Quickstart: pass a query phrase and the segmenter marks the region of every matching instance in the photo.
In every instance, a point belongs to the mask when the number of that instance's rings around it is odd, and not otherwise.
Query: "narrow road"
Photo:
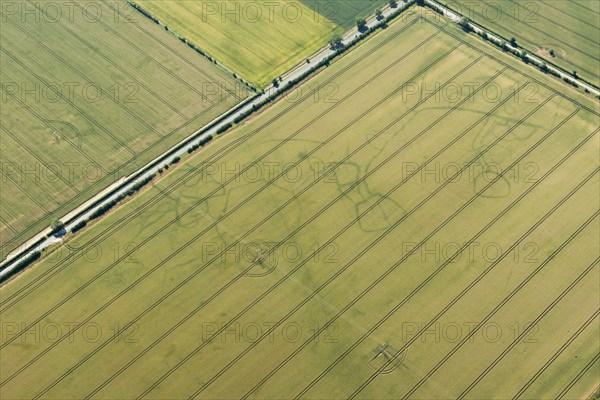
[[[579,86],[588,91],[596,96],[600,96],[600,91],[594,87],[574,77],[570,74],[566,73],[559,69],[547,64],[548,70],[559,75],[560,79],[566,78],[574,82]],[[457,23],[463,16],[450,10],[441,4],[433,0],[425,0],[425,2],[434,6],[442,10],[445,16]],[[468,24],[473,31],[478,34],[485,33],[493,40],[497,41],[506,42],[506,41],[489,31],[471,22]],[[532,55],[528,52],[526,56],[527,59],[536,64],[546,63],[546,61],[542,59]],[[517,46],[513,46],[509,43],[505,43],[510,51],[518,51],[525,50]]]
[[[65,225],[66,232],[70,232],[73,227],[83,221],[87,221],[95,211],[126,193],[139,183],[150,176],[155,174],[175,157],[182,157],[188,154],[188,150],[201,140],[216,133],[222,127],[233,123],[237,117],[252,110],[253,106],[258,105],[264,101],[279,94],[287,84],[308,75],[313,66],[336,53],[327,45],[309,57],[310,63],[303,61],[281,76],[281,81],[277,87],[270,85],[263,94],[253,97],[237,106],[218,117],[134,173],[117,181],[101,192],[64,216],[61,220]],[[36,235],[6,257],[0,264],[0,281],[12,272],[19,262],[34,253],[57,243],[62,242],[62,238],[52,236],[43,240],[52,231],[48,228]],[[388,5],[382,9],[383,17],[380,21],[373,15],[367,19],[367,26],[372,29],[381,24],[385,18],[398,11],[411,6],[416,0],[399,1],[396,8],[392,8]],[[594,87],[577,79],[555,67],[548,65],[548,69],[563,78],[567,78],[596,96],[600,96],[600,91]],[[436,1],[430,0],[424,1],[442,10],[444,15],[454,22],[458,23],[462,16],[450,10]],[[501,38],[473,23],[468,24],[475,33],[485,32],[492,40],[505,41]],[[343,43],[347,44],[361,34],[355,27],[345,33],[342,39]],[[546,61],[527,53],[527,58],[534,63],[538,64]],[[519,46],[513,46],[507,43],[508,48],[513,51],[520,51]]]
[[[268,86],[263,94],[255,96],[234,107],[234,113],[230,110],[210,122],[144,166],[134,173],[115,182],[60,219],[64,224],[65,230],[69,235],[72,228],[81,222],[89,220],[91,215],[100,208],[123,195],[150,176],[158,173],[158,170],[169,164],[173,158],[186,156],[191,148],[201,140],[214,135],[222,127],[233,123],[237,117],[252,110],[253,106],[258,105],[264,101],[279,94],[287,84],[308,75],[314,66],[336,53],[327,45],[309,57],[310,63],[303,61],[281,76],[281,81],[276,88],[272,85]],[[11,274],[20,262],[32,254],[62,241],[62,237],[52,236],[45,238],[53,232],[49,227],[37,234],[8,255],[0,264],[0,280]],[[404,1],[400,0],[396,8],[391,8],[389,5],[382,9],[384,18],[411,5],[415,0]],[[360,34],[355,26],[345,33],[342,39],[343,43],[347,44]],[[367,18],[367,26],[374,29],[383,22],[374,16]]]

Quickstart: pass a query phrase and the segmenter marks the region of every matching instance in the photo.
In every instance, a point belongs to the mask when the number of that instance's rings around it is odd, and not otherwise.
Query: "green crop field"
[[[386,3],[382,0],[336,1],[310,0],[304,1],[296,0],[281,2],[231,0],[219,2],[135,0],[138,4],[169,27],[252,83],[263,86],[305,59],[327,43],[334,34],[340,34],[352,26],[356,17],[371,15],[376,7]]]
[[[584,398],[598,387],[599,269],[598,171],[599,119],[595,103],[572,89],[544,82],[544,75],[483,43],[472,44],[460,29],[426,13],[426,18],[402,17],[355,48],[261,114],[212,143],[118,209],[85,230],[1,288],[0,397],[8,399],[239,398],[429,398]]]
[[[518,44],[556,64],[570,72],[576,71],[578,76],[597,86],[600,84],[600,8],[595,0],[581,0],[527,1],[521,0],[481,1],[460,0],[452,3],[455,9],[469,16],[476,22],[495,31],[508,39],[515,36]],[[554,50],[554,55],[550,55],[550,50]]]
[[[0,62],[1,130],[2,144],[0,154],[2,181],[0,220],[1,260],[10,251],[121,177],[133,172],[246,97],[248,92],[244,85],[153,23],[124,2],[81,2],[71,3],[26,1],[2,1]]]
[[[346,29],[352,28],[355,24],[356,17],[365,17],[372,14],[377,7],[381,7],[390,2],[385,0],[298,0],[308,7],[336,24],[341,26]]]

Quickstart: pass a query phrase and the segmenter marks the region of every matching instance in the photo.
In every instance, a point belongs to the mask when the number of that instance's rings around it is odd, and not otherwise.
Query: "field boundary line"
[[[572,102],[574,102],[574,100],[569,98],[568,99]],[[440,28],[437,25],[433,24],[435,26],[438,28]],[[595,113],[594,111],[587,109],[590,111]],[[563,96],[564,98],[564,96],[561,92],[561,96]],[[543,86],[548,87],[547,85],[543,85]],[[517,71],[521,73],[521,72],[517,70],[514,71]],[[475,50],[481,50],[479,49],[475,48],[477,49]],[[466,43],[468,42],[464,42],[464,41],[462,42]],[[468,45],[472,47],[470,44]],[[485,53],[488,54],[489,56],[489,53]],[[581,103],[580,106],[582,106]],[[462,39],[460,40],[462,41]],[[528,74],[527,76],[529,76]],[[552,90],[554,90],[553,88]],[[558,91],[557,93],[559,93]]]
[[[280,147],[288,141],[294,136],[300,133],[315,121],[326,114],[332,109],[342,102],[339,102],[328,110],[325,111],[301,128],[298,129],[295,134],[286,137],[286,141],[283,141],[276,146],[272,148],[265,154],[269,154],[279,147]],[[270,182],[266,184],[260,189],[234,207],[228,214],[221,217],[220,220],[215,222],[214,225],[226,216],[228,216],[242,206],[261,190],[267,187],[273,182],[285,174],[290,169],[294,167],[291,166],[277,176]],[[203,198],[191,206],[183,213],[179,215],[168,224],[162,227],[159,231],[162,231],[188,213],[205,199]],[[127,253],[127,254],[115,261],[115,263],[119,262],[132,254],[147,241],[151,240],[155,236],[151,236]],[[369,84],[371,82],[365,82],[351,93],[346,96],[343,100],[350,97],[357,92]],[[251,164],[238,174],[220,185],[224,187],[228,183],[234,181],[236,177],[252,166]],[[341,134],[344,130],[339,130],[327,140],[330,141],[337,135]],[[324,142],[310,152],[315,152],[324,146],[328,142]],[[390,97],[396,92],[400,90],[404,85],[402,85],[387,96],[385,97]],[[388,68],[388,69],[404,59],[404,57],[393,62]],[[356,118],[352,123],[354,123],[366,115],[369,110],[366,110],[360,118]],[[446,54],[438,59],[438,62],[446,55],[452,52],[455,48],[451,48]],[[410,79],[413,79],[426,71],[425,69],[419,72]],[[298,164],[311,154],[307,154],[300,160],[295,163]],[[222,189],[221,187],[214,190],[205,198],[207,198],[218,190]],[[413,50],[416,50],[421,45],[417,45]],[[431,36],[428,40],[437,34],[437,32]],[[382,100],[375,106],[379,106],[383,100]],[[349,124],[343,129],[347,129],[351,124]],[[0,349],[4,347],[5,344],[0,345]],[[382,74],[386,71],[384,70],[379,73]],[[372,78],[373,80],[378,76]],[[264,154],[262,158],[266,157]],[[256,159],[255,163],[259,161]],[[329,172],[332,170],[333,166]]]
[[[564,64],[569,64],[577,71],[586,75],[586,79],[581,78],[567,73],[566,66],[561,66],[553,60],[540,55],[536,55],[536,51],[527,54],[527,58],[533,60],[539,60],[561,71],[570,75],[570,79],[574,79],[579,80],[596,89],[597,85],[590,82],[588,80],[600,81],[600,76],[598,72],[589,71],[586,66],[574,64],[572,61],[564,60],[559,60]],[[524,21],[520,21],[519,23],[539,33],[553,41],[558,42],[567,48],[573,49],[575,53],[579,53],[584,60],[591,60],[596,63],[600,62],[599,58],[577,47],[577,42],[571,45],[569,45],[562,40],[557,38],[534,27]],[[535,44],[532,40],[525,38],[520,38],[521,41],[526,42],[525,45],[517,44],[516,46],[508,43],[506,43],[516,49],[519,47],[523,49],[535,48]],[[499,38],[504,39],[503,35],[498,34],[490,29],[485,28]],[[566,28],[555,22],[552,23],[556,26],[566,30]],[[488,7],[492,5],[483,0],[480,1]],[[576,32],[569,30],[569,33],[579,36]],[[539,12],[538,17],[543,17]],[[580,43],[583,40],[578,39]],[[505,1],[512,2],[510,0]]]
[[[537,17],[541,18],[559,27],[580,38],[589,42],[593,45],[598,45],[598,43],[594,43],[590,38],[579,33],[574,31],[569,30],[569,28],[563,25],[558,23],[556,19],[553,20],[537,12]],[[526,17],[522,22],[525,26],[531,26],[527,21]],[[565,11],[559,10],[560,13],[573,18],[570,14],[566,13]],[[513,0],[506,0],[510,3],[515,5],[519,4]],[[547,7],[552,3],[550,2],[545,2],[543,6]],[[581,22],[586,23],[578,18],[574,18]],[[595,29],[598,30],[598,26],[596,26]],[[488,4],[484,1],[481,2]],[[557,9],[553,7],[549,8]],[[596,61],[600,61],[600,60],[596,59]]]
[[[559,96],[596,116],[600,118],[600,113],[596,110],[590,108],[557,89],[550,86],[528,73],[524,70],[518,69],[514,66],[485,50],[474,45],[453,33],[445,29],[445,26],[438,27],[444,32],[459,41],[468,47],[484,53],[490,58],[502,65],[506,66],[513,71],[518,73]],[[426,19],[425,22],[437,27],[438,25]]]
[[[191,62],[181,54],[175,51],[169,46],[168,46],[162,41],[146,29],[141,26],[141,24],[134,24],[135,28],[144,33],[148,37],[175,56],[202,75],[206,76],[207,79],[211,79],[206,75],[206,72],[201,69],[195,64]],[[110,10],[114,12],[118,12],[118,10],[115,10],[112,6],[116,3],[106,2],[104,3]],[[227,69],[223,69],[221,65],[217,65],[222,73],[229,75],[233,73]],[[238,80],[239,83],[243,84],[252,91],[254,90],[252,88],[248,87],[248,83],[244,81]],[[129,5],[134,12],[138,12],[135,8],[130,5],[129,1],[125,0],[125,4]],[[196,55],[201,56],[193,49],[189,49]],[[187,45],[184,47],[189,48]],[[207,62],[210,61],[206,58]],[[147,19],[144,15],[143,17]]]
[[[2,264],[6,267],[8,263],[14,263],[16,258],[19,257],[23,259],[32,254],[38,248],[34,246],[39,246],[40,250],[41,249],[48,245],[43,242],[45,236],[40,236],[47,231],[45,230],[40,233],[41,234],[36,235],[28,241],[21,246],[26,248],[25,250],[15,250],[9,254],[10,259],[7,258],[4,262],[0,263],[0,265]],[[413,2],[404,4],[399,10],[391,12],[386,18],[389,17],[391,22],[400,14],[413,5]],[[579,104],[581,107],[586,109],[596,115],[600,115],[594,110],[592,110],[584,106],[572,99],[559,92],[562,96],[568,99],[572,102]],[[314,54],[320,54],[324,52],[323,48]],[[188,135],[188,139],[196,135],[199,131],[196,131],[196,133],[189,136]],[[373,29],[377,28],[380,24],[375,23]],[[119,182],[114,182],[113,185],[123,184]],[[297,66],[289,71],[294,71],[299,67]],[[178,146],[179,144],[169,149],[172,150]],[[13,254],[18,251],[19,251],[19,254]],[[543,86],[548,87],[547,85],[543,84]],[[168,151],[163,154],[167,155]],[[137,172],[139,173],[142,170],[143,168]],[[481,51],[481,48],[476,50]]]
[[[521,396],[537,379],[548,367],[552,365],[557,358],[578,338],[580,334],[584,332],[587,328],[600,314],[600,309],[597,309],[587,321],[565,342],[561,346],[546,362],[538,370],[512,398],[512,400],[515,400],[521,397]]]
[[[240,315],[255,305],[266,296],[273,290],[274,290],[278,287],[276,286],[271,287],[268,291],[264,293],[251,304],[246,307],[243,312],[238,315]],[[291,271],[275,285],[279,285],[282,281],[286,279],[298,270],[302,265],[298,265],[295,269]],[[433,158],[437,157],[437,156],[443,152],[457,141],[459,140],[459,138],[455,138],[452,142],[445,146],[445,148],[439,151]],[[399,187],[402,183],[407,181],[411,177],[416,175],[422,168],[419,168],[409,177],[400,183],[393,189],[388,192],[388,194]],[[327,241],[325,246],[329,244],[338,236],[344,233],[344,232],[348,227],[348,226],[342,231],[338,232],[338,234],[333,237],[329,240]],[[418,207],[422,206],[425,202],[431,198],[435,193],[429,195],[427,199],[420,203]],[[383,197],[378,200],[378,202],[373,205],[369,210],[371,209],[386,198],[384,195]],[[405,215],[406,218],[403,219],[399,221],[395,224],[395,226],[399,225],[402,221],[406,219],[409,215]],[[410,212],[415,212],[417,207],[416,207]],[[194,351],[187,356],[193,356]],[[437,193],[438,192],[443,188],[437,188],[439,189],[435,192]],[[486,119],[484,115],[481,119],[481,120]],[[476,122],[471,128],[476,125],[478,124]],[[315,253],[311,254],[311,257],[314,256]],[[308,258],[304,260],[309,262]],[[484,155],[483,154],[485,151],[480,154],[480,155]],[[145,394],[140,395],[144,397]],[[323,248],[325,247],[321,247],[321,251]],[[368,249],[364,250],[367,251]],[[463,137],[465,133],[464,132]],[[381,238],[378,239],[381,240]],[[513,95],[515,94],[514,92]],[[496,143],[498,142],[497,140]],[[217,333],[219,332],[218,330]],[[183,360],[186,361],[188,360]]]
[[[218,66],[229,74],[236,74],[242,82],[252,87],[253,90],[260,90],[261,85],[263,90],[268,90],[274,86],[270,84],[263,84],[258,82],[271,74],[262,72],[262,76],[255,78],[256,83],[252,83],[246,79],[246,72],[229,67],[229,63],[220,62],[221,56],[217,57],[205,48],[201,46],[195,41],[183,35],[135,0],[126,0],[126,3],[133,9],[147,19],[156,24],[167,29],[174,36],[179,40],[196,51],[200,50],[202,57],[206,58]],[[394,7],[390,7],[389,4],[381,4],[383,20],[387,18],[392,20],[405,11],[409,9],[414,4],[415,0],[404,0],[401,4],[400,2]],[[381,26],[382,21],[373,14],[365,17],[367,25],[370,29],[376,29]],[[302,69],[304,63],[303,60],[278,76],[284,79]],[[352,35],[360,36],[364,32],[359,32],[356,27],[352,27],[342,33],[342,37],[343,41],[350,39]],[[312,61],[315,58],[321,57],[327,51],[328,47],[323,46],[307,57]],[[273,72],[282,65],[303,51],[300,49],[281,62],[272,69]],[[321,40],[318,38],[303,47],[310,46]],[[226,32],[220,32],[232,40],[236,39]],[[336,29],[330,29],[327,34],[331,35]],[[305,5],[310,11],[316,11]]]
[[[162,70],[164,71],[175,80],[179,82],[184,86],[201,96],[204,96],[204,92],[189,84],[186,80],[182,79],[179,75],[175,74],[152,56],[144,51],[143,49],[119,33],[104,21],[100,18],[98,22],[114,35],[126,43],[132,48],[149,58],[156,65]],[[85,11],[77,1],[70,1],[70,4],[74,4],[74,6],[81,9],[84,14]],[[235,92],[229,92],[238,102],[242,100]],[[204,74],[207,80],[213,83],[217,83],[211,78]],[[106,5],[105,1],[100,1],[101,4]],[[214,103],[206,96],[208,102]]]
[[[545,63],[548,65],[548,69],[559,74],[559,78],[567,78],[571,81],[575,82],[579,85],[587,89],[595,95],[600,97],[600,92],[596,86],[580,78],[576,78],[574,77],[561,67],[545,59],[532,56],[530,52],[527,52],[526,58],[532,61],[536,64]],[[459,22],[464,16],[445,5],[440,3],[435,0],[424,0],[426,5],[434,8],[434,11],[440,10],[443,15],[455,22]],[[476,32],[484,32],[493,38],[503,41],[507,41],[503,36],[488,28],[478,24],[472,21],[468,21],[468,26]],[[513,46],[509,43],[505,43],[509,50],[516,51],[522,50],[517,46]],[[598,115],[597,111],[593,112]]]
[[[239,71],[231,69],[229,66],[219,60],[213,55],[198,45],[187,37],[181,34],[170,25],[157,17],[136,1],[132,0],[125,0],[125,3],[134,10],[134,12],[141,14],[142,18],[146,19],[167,30],[171,35],[194,51],[203,58],[218,66],[221,70],[230,75],[236,74],[238,80],[251,88],[254,92],[258,93],[260,90],[246,78],[246,74]],[[226,32],[221,32],[226,37],[230,36]],[[235,38],[231,38],[231,40],[235,40]]]
[[[593,61],[600,62],[600,58],[597,57],[579,48],[574,45],[570,45],[561,39],[555,37],[532,26],[524,21],[520,21],[520,23],[542,34],[542,35],[573,49],[577,52],[592,59]],[[484,5],[491,6],[488,2],[484,0],[480,0]],[[588,73],[593,74],[591,71],[584,70]],[[558,26],[562,26],[556,23],[554,24]],[[510,0],[506,0],[512,3],[514,3]],[[582,70],[585,68],[578,67]],[[574,33],[573,31],[569,31],[570,33]],[[598,78],[598,75],[593,77]],[[551,60],[550,63],[554,64]],[[542,16],[538,14],[538,16]]]
[[[11,303],[12,302],[9,302],[7,307],[5,308],[9,308],[16,304],[25,297],[32,293],[38,287],[34,287],[31,291],[27,293],[20,298],[17,298],[17,300]],[[534,112],[535,112],[539,109],[540,109],[554,98],[556,98],[556,93],[553,92],[550,97],[546,99],[546,101],[530,114],[530,115]],[[243,205],[239,205],[239,208],[234,209],[231,213],[227,215],[228,217],[232,215],[234,210],[235,211],[240,210],[241,207],[254,199],[255,197],[250,198],[250,197],[246,198],[245,198],[243,202],[242,201]],[[123,256],[123,257],[121,260],[125,259],[131,255],[131,254],[135,254],[137,251],[137,254],[139,254],[139,250],[143,248],[141,246],[133,250],[127,255]],[[38,398],[42,396],[54,387],[54,385],[51,386],[53,387],[47,387],[43,392],[36,395],[36,398]],[[486,55],[488,54],[484,52],[486,51],[480,51],[482,50],[478,49],[481,55],[474,63],[475,63],[484,57],[485,57],[484,54]],[[117,337],[131,327],[132,326],[129,326],[125,329],[124,329],[117,333],[115,333],[115,337]],[[516,70],[505,65],[501,72],[499,74],[509,69],[517,71]],[[175,253],[172,253],[166,258],[171,259],[171,255],[173,255],[174,258],[176,256],[172,254],[179,254],[179,252]],[[72,265],[70,261],[64,261],[67,263],[65,267],[65,268],[69,266],[70,265]],[[186,213],[188,212],[195,207],[198,203],[197,204],[187,209]],[[161,233],[163,228],[165,229],[171,224],[168,224],[161,228]],[[464,42],[461,41],[455,48],[461,46]],[[316,146],[318,147],[312,151],[314,152],[318,151],[321,147]],[[569,118],[573,115],[579,111],[579,109],[578,109],[570,116],[569,117]],[[305,160],[304,157],[303,159],[301,159],[297,162],[299,163]],[[530,81],[525,84],[525,86],[530,85]],[[99,311],[100,312],[101,312],[107,309],[105,308],[104,308]],[[1,383],[0,386],[1,386],[6,383],[6,381]],[[519,121],[517,125],[518,126],[523,121]],[[228,288],[229,286],[232,281],[226,285]],[[527,75],[523,74],[521,76],[527,77]],[[108,271],[106,270],[102,272],[103,274]],[[79,329],[81,326],[76,327],[78,328],[73,328],[75,329]],[[438,33],[437,31],[433,36],[437,35]],[[49,279],[56,275],[51,275]],[[501,362],[499,361],[504,359],[502,358],[500,358],[498,362]],[[173,379],[172,379],[167,383],[171,383]],[[476,382],[475,385],[472,384],[474,387],[479,381]],[[238,146],[242,146],[241,149],[244,146],[241,144]],[[62,376],[59,382],[63,380]],[[326,176],[328,174],[323,174],[323,176]],[[108,235],[111,233],[107,233],[107,237],[109,237]],[[116,299],[120,298],[121,293],[120,295],[119,293],[119,297]],[[42,355],[42,356],[46,354],[47,354],[47,352],[43,354]],[[254,140],[250,138],[249,138],[248,140]],[[115,370],[108,372],[111,373]],[[441,30],[443,28],[437,28]],[[350,71],[353,71],[353,69],[350,69]],[[226,157],[224,154],[222,157]],[[215,223],[214,227],[217,223],[216,221]],[[62,272],[65,269],[61,269]],[[70,371],[69,374],[73,371],[69,370]],[[470,55],[471,52],[467,53]],[[23,189],[19,187],[19,189],[20,189],[22,190]],[[369,248],[370,246],[370,245],[366,247]],[[515,342],[515,346],[517,343],[518,342]],[[436,70],[437,67],[433,69]],[[594,264],[594,268],[596,265],[596,264]],[[109,343],[110,343],[110,341],[106,342]],[[50,347],[53,348],[54,348],[54,346]],[[592,268],[591,266],[588,268]],[[566,292],[564,292],[565,294],[566,296]],[[47,351],[49,352],[51,349]],[[35,356],[37,357],[39,354]],[[119,363],[120,365],[120,361],[119,359]],[[194,360],[194,364],[196,360]],[[114,265],[118,265],[118,262],[117,264]],[[44,283],[47,282],[46,280]],[[68,299],[71,300],[72,298]],[[473,58],[475,58],[474,55]],[[246,233],[249,234],[249,232]],[[69,307],[68,304],[67,307]],[[457,346],[460,347],[460,346],[461,345]],[[296,361],[296,359],[293,360]],[[219,362],[221,362],[220,359]],[[57,381],[53,382],[56,383],[56,382]],[[572,103],[575,104],[577,103]],[[557,136],[559,135],[554,135]],[[306,192],[301,192],[304,193]],[[158,194],[157,197],[159,196]],[[157,202],[159,201],[158,199]],[[175,220],[171,221],[172,222]],[[125,225],[120,225],[123,226]],[[250,269],[246,270],[247,271]],[[57,272],[58,273],[61,271]],[[186,285],[189,286],[191,285]],[[83,290],[85,289],[80,289]],[[23,333],[22,331],[21,334]],[[215,338],[210,338],[213,339]],[[233,365],[235,364],[230,364]],[[221,376],[220,374],[219,377]],[[357,67],[356,69],[358,69]],[[570,106],[569,108],[571,108]],[[299,137],[301,137],[300,135]],[[335,143],[334,141],[333,143]],[[436,193],[438,193],[437,191]],[[475,204],[477,204],[476,202]],[[220,219],[219,221],[221,221]],[[103,238],[102,240],[104,240]],[[184,252],[183,254],[185,254]],[[597,261],[595,262],[597,263]],[[85,291],[84,293],[86,293]],[[174,295],[173,297],[175,297]],[[252,300],[251,298],[250,300]],[[111,302],[110,304],[112,304]],[[257,304],[256,302],[255,304]],[[0,305],[1,307],[1,303]],[[52,311],[54,311],[53,309]],[[144,315],[146,315],[145,313]],[[68,336],[67,334],[66,336]],[[251,345],[253,346],[255,345]],[[102,346],[101,348],[103,348]],[[253,348],[255,347],[251,347]],[[509,349],[508,351],[510,351]],[[95,352],[94,354],[96,354]],[[452,354],[454,354],[453,352]],[[31,365],[30,363],[29,365]],[[563,122],[564,124],[564,121]],[[285,150],[285,147],[284,148]],[[333,167],[332,168],[333,170]],[[286,196],[287,198],[287,195]],[[120,230],[120,227],[119,228]],[[589,270],[588,271],[589,273]],[[187,281],[186,282],[187,284]],[[88,290],[89,292],[89,289]],[[14,341],[14,338],[13,339]],[[462,346],[462,343],[461,344]],[[60,352],[60,349],[59,350]],[[56,351],[55,352],[56,354]],[[69,362],[70,364],[70,361]],[[65,377],[66,379],[66,376]],[[11,378],[12,380],[12,377]],[[218,377],[217,378],[218,380]]]
[[[114,175],[105,169],[93,158],[74,144],[66,137],[61,134],[61,138],[67,142],[76,151],[104,172],[105,176],[94,184],[89,186],[78,192],[78,195],[66,202],[62,202],[52,213],[58,213],[63,209],[68,206],[72,207],[71,202],[76,202],[81,196],[89,191],[94,191],[91,195],[81,198],[82,202],[73,209],[64,217],[59,220],[69,220],[69,215],[74,213],[78,214],[82,212],[77,210],[92,207],[88,203],[94,204],[101,201],[109,195],[105,192],[113,192],[116,190],[113,186],[119,184],[135,175],[135,173],[120,178],[115,181],[111,181],[102,186],[101,184]],[[192,117],[166,134],[161,136],[155,141],[144,149],[126,160],[122,165],[127,165],[133,163],[167,139],[175,133],[186,127],[205,114],[213,110],[214,107],[224,103],[217,103],[210,106],[198,114]],[[11,244],[27,233],[27,231],[40,223],[39,221],[33,221],[14,237],[8,241],[0,243],[0,250]],[[10,263],[12,263],[17,256],[12,256],[18,249],[9,252],[3,261],[0,262],[0,268],[4,268]],[[63,121],[57,121],[42,119],[39,115],[34,114],[41,123],[45,124],[50,131],[55,131],[54,127],[47,124],[53,122],[66,123]],[[29,249],[28,243],[35,238],[46,231],[46,228],[20,246]],[[192,141],[199,138],[191,136],[197,135],[199,131],[196,131],[182,141]],[[163,153],[147,163],[140,169],[149,168],[147,166],[166,154]],[[244,104],[237,104],[223,114],[226,114]],[[181,144],[181,142],[175,144],[165,151],[167,152]],[[213,122],[209,122],[205,127],[201,128],[200,131],[222,117],[218,116]],[[22,104],[26,108],[28,107]]]
[[[344,272],[358,259],[372,249],[368,248],[363,250],[360,254],[349,262],[331,277],[326,282],[320,286],[309,296],[276,323],[266,332],[251,343],[250,346],[243,351],[231,361],[191,396],[193,398],[203,391],[207,387],[211,384],[245,355],[260,343],[266,337],[287,319],[296,312],[323,289]],[[287,358],[275,368],[278,370],[288,362],[312,341],[321,332],[315,334],[302,345],[301,348],[295,350],[292,355]],[[442,190],[445,184],[429,195],[429,199]],[[456,173],[453,177],[447,180],[452,181],[455,177],[464,172],[465,167]],[[266,381],[266,380],[256,385],[261,387]],[[387,230],[384,235],[390,234],[391,230]],[[414,208],[420,208],[425,202],[423,203]],[[409,213],[415,212],[413,208]],[[502,174],[495,179],[501,178]],[[215,336],[220,333],[216,332]],[[486,187],[483,191],[487,189]],[[326,330],[327,328],[322,329]]]
[[[191,142],[211,135],[216,132],[220,123],[222,126],[235,121],[237,115],[243,115],[253,110],[252,105],[264,106],[266,100],[271,101],[295,86],[307,80],[314,71],[305,67],[304,63],[300,63],[282,75],[282,89],[272,87],[270,93],[256,94],[228,110],[183,139],[130,175],[112,183],[78,206],[63,218],[69,221],[65,225],[74,226],[80,221],[85,220],[88,215],[103,202],[107,202],[124,192],[135,184],[134,178],[141,178],[150,175],[153,167],[171,157],[178,155],[185,155],[185,150],[192,147]],[[46,228],[9,252],[5,259],[0,263],[0,268],[4,268],[0,273],[0,282],[9,279],[12,275],[11,270],[20,260],[24,260],[54,243],[45,240],[50,232],[50,228]],[[346,49],[340,52],[324,46],[311,56],[322,69],[324,65],[323,61],[331,61],[351,51],[355,44],[371,37],[384,22],[377,20],[369,23],[371,31],[350,38],[353,28],[345,36],[343,41],[348,43]],[[413,4],[414,0],[410,0],[403,7],[393,10],[385,17],[391,22],[404,12]],[[418,20],[415,19],[383,41],[382,44],[388,42]],[[5,244],[12,244],[18,238],[13,238]],[[38,224],[32,223],[27,229]],[[0,244],[0,250],[4,248],[4,244]],[[138,158],[132,157],[130,162]],[[22,232],[21,237],[28,232]],[[228,69],[221,65],[221,69]],[[374,52],[370,50],[366,54]],[[91,190],[92,186],[86,189]]]

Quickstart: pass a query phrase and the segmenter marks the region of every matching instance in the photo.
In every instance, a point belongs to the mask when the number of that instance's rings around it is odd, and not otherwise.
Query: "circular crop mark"
[[[396,370],[406,359],[408,349],[406,349],[399,351],[402,347],[403,342],[400,336],[391,332],[383,331],[378,336],[384,340],[374,347],[372,349],[369,355],[369,366],[379,374],[389,374]]]
[[[511,183],[507,177],[503,175],[501,171],[488,168],[480,174],[476,176],[473,182],[473,190],[475,194],[487,187],[485,191],[481,193],[481,197],[492,198],[505,198],[509,196],[511,192]],[[491,186],[487,186],[491,183]]]
[[[265,241],[255,241],[244,245],[241,250],[241,265],[244,271],[246,271],[244,275],[248,277],[263,277],[273,272],[277,267],[279,260],[277,253],[271,244]]]

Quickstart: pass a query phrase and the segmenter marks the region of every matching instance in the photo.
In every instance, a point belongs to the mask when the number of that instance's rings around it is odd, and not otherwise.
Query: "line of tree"
[[[87,226],[87,222],[84,220],[82,221],[81,221],[72,227],[71,230],[72,233],[75,233],[82,229],[86,226]]]
[[[56,234],[60,232],[64,229],[64,224],[62,221],[58,220],[53,220],[50,225],[52,232],[51,234]]]
[[[331,49],[336,50],[337,50],[343,47],[343,41],[342,37],[338,34],[335,34],[329,41],[329,45]]]
[[[238,124],[264,106],[274,101],[284,93],[320,69],[329,66],[331,61],[366,38],[369,35],[362,35],[353,39],[345,46],[337,46],[334,53],[328,56],[310,68],[304,75],[287,82],[280,90],[270,97],[257,104],[254,104],[251,109],[239,115],[234,119],[234,123]],[[86,227],[88,222],[104,215],[111,209],[126,197],[133,195],[143,187],[149,183],[155,178],[156,174],[152,174],[135,184],[129,191],[106,203],[94,211],[87,220],[81,221],[71,228],[71,232],[75,233]],[[191,147],[192,151],[204,146],[214,139],[214,135],[208,135],[200,140],[197,144]],[[395,18],[407,8],[404,8],[392,13],[386,17],[386,21]],[[228,122],[216,131],[222,133],[231,128],[233,124]],[[342,38],[337,34],[331,42],[338,44],[342,42]],[[170,164],[165,164],[163,167],[158,169],[159,174],[168,169]],[[180,158],[176,157],[171,160],[173,164],[179,162]],[[30,263],[36,261],[27,259],[22,261]],[[36,260],[41,255],[38,254]],[[382,23],[379,27],[383,27]]]
[[[0,283],[4,282],[17,273],[21,271],[34,263],[41,258],[41,252],[35,251],[29,255],[25,258],[18,262],[13,268],[10,274],[4,276],[0,279]]]
[[[135,9],[154,22],[160,25],[160,21],[155,17],[148,11],[136,3],[132,1],[128,1],[128,5],[129,4]]]
[[[361,32],[365,31],[367,28],[367,22],[365,18],[356,18],[355,22],[357,29]]]
[[[232,123],[227,123],[220,127],[216,130],[216,134],[219,135],[225,132],[230,129],[233,125]]]

